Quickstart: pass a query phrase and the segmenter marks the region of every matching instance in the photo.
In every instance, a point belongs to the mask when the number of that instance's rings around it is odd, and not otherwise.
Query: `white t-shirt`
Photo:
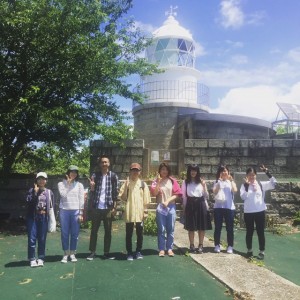
[[[234,198],[233,194],[232,187],[230,180],[217,180],[219,181],[214,183],[214,187],[215,189],[216,185],[221,185],[219,186],[223,189],[225,196],[225,200],[226,201],[222,202],[215,201],[214,208],[224,208],[233,210],[235,209]]]
[[[100,197],[98,205],[98,209],[104,209],[106,208],[105,201],[105,194],[106,188],[107,174],[105,175],[103,175],[102,179],[102,183]]]

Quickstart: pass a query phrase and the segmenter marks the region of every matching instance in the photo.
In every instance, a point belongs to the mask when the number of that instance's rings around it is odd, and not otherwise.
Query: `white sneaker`
[[[76,259],[75,254],[71,254],[70,257],[71,262],[77,262],[77,257]]]
[[[228,254],[233,254],[233,247],[232,246],[228,246],[227,251]]]
[[[96,255],[93,251],[86,259],[89,261],[92,261],[95,257]]]
[[[61,261],[61,263],[67,263],[68,261],[68,255],[64,255]]]
[[[38,264],[36,260],[31,260],[30,263],[30,267],[33,267],[31,268],[36,267],[38,266]]]
[[[44,261],[42,259],[38,259],[37,261],[37,265],[40,266],[42,266],[43,268],[44,264]]]
[[[214,249],[214,252],[219,253],[220,253],[221,249],[220,250],[220,245],[216,245]]]

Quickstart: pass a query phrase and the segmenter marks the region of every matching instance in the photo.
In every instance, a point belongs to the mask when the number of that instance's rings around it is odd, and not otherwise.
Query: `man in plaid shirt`
[[[116,212],[116,206],[118,194],[118,179],[117,175],[109,170],[110,165],[110,161],[108,157],[103,156],[98,158],[98,163],[100,168],[100,172],[96,172],[91,176],[90,183],[90,187],[92,206],[91,218],[92,224],[89,249],[91,252],[87,259],[87,260],[91,261],[95,258],[96,254],[96,249],[98,232],[102,219],[103,221],[105,233],[104,236],[104,258],[111,259],[115,258],[109,254],[111,242],[112,218]]]

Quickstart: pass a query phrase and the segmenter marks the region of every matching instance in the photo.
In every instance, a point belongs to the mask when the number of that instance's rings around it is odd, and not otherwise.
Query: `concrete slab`
[[[214,243],[205,238],[204,244],[205,250],[203,254],[190,254],[194,261],[195,261],[204,267],[212,275],[227,286],[237,295],[239,295],[239,299],[274,300],[284,300],[291,299],[295,300],[300,299],[300,287],[295,284],[265,268],[249,262],[247,259],[237,254],[229,254],[222,252],[218,254],[213,252]],[[189,246],[187,231],[183,229],[183,225],[176,221],[175,236],[175,245],[185,251],[186,251]],[[210,252],[206,252],[208,248]]]

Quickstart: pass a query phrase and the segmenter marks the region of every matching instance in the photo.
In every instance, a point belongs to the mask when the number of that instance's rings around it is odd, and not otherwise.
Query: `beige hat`
[[[48,178],[46,173],[44,172],[39,172],[38,174],[37,172],[36,179],[40,177],[42,177],[46,179]]]
[[[132,170],[136,169],[140,171],[141,171],[141,167],[140,164],[136,163],[132,163],[130,167],[130,170]]]

